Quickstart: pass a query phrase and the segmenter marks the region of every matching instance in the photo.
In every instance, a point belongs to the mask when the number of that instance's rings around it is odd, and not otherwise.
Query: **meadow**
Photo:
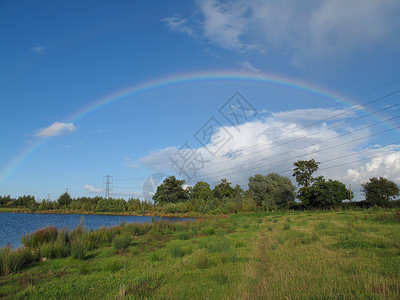
[[[70,232],[50,228],[25,237],[23,243],[27,249],[20,249],[22,256],[32,261],[19,261],[19,268],[12,269],[10,261],[11,252],[5,248],[0,251],[1,275],[0,280],[0,298],[56,299],[236,299],[278,299],[282,298],[301,299],[365,299],[391,299],[400,298],[400,212],[393,210],[371,210],[354,211],[325,211],[251,213],[210,218],[188,223],[154,223],[145,225],[125,224],[90,232],[84,230],[84,224]]]

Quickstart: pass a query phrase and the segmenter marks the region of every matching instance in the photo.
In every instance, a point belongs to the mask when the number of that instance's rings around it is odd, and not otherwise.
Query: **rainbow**
[[[241,71],[228,70],[224,71],[209,71],[194,73],[181,74],[163,77],[137,84],[131,86],[105,96],[84,107],[65,120],[63,122],[76,122],[88,115],[93,113],[111,104],[148,91],[181,84],[187,83],[206,82],[227,80],[236,81],[247,81],[272,84],[291,88],[306,91],[340,103],[349,106],[357,105],[354,101],[335,92],[295,79],[269,74],[258,74]],[[0,187],[4,182],[14,172],[34,153],[45,144],[48,138],[42,138],[29,146],[12,160],[0,173]]]

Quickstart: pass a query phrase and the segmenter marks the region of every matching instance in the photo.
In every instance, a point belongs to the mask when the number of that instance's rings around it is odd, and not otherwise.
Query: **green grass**
[[[302,299],[344,299],[400,299],[400,224],[393,211],[362,211],[322,212],[275,212],[233,215],[227,218],[204,220],[186,224],[152,224],[137,226],[123,225],[118,227],[85,233],[78,230],[67,233],[50,234],[48,239],[45,231],[31,238],[33,244],[37,243],[35,239],[47,240],[44,244],[49,257],[43,261],[40,253],[22,250],[13,254],[6,247],[0,250],[0,270],[6,270],[0,278],[0,298],[59,299],[73,298],[78,299],[158,299]],[[85,252],[75,256],[74,245],[81,244]],[[71,252],[58,254],[57,249],[67,249]]]

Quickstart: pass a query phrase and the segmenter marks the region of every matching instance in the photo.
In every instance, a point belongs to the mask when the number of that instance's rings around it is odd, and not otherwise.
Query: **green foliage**
[[[84,241],[78,240],[71,244],[71,255],[74,259],[78,259],[82,260],[85,259],[86,255],[86,249]]]
[[[170,254],[173,258],[178,258],[182,257],[186,254],[184,249],[183,249],[181,245],[174,243],[173,243],[169,245],[168,250]]]
[[[28,248],[38,248],[41,244],[52,242],[56,240],[58,235],[58,231],[56,227],[54,226],[49,226],[49,227],[38,229],[35,232],[26,234],[22,237],[21,241],[24,246]]]
[[[293,163],[295,168],[294,168],[292,176],[295,176],[296,180],[296,181],[299,185],[300,186],[309,187],[315,180],[312,175],[314,172],[318,170],[318,166],[321,162],[317,162],[313,159],[307,161],[303,160],[299,160]]]
[[[1,276],[10,274],[18,272],[25,266],[29,264],[34,261],[37,261],[38,257],[28,249],[24,248],[20,248],[13,250],[9,247],[2,247],[0,250],[0,274]]]
[[[294,201],[296,194],[295,192],[296,188],[291,182],[289,178],[281,176],[275,173],[271,173],[264,176],[260,174],[256,174],[255,176],[249,178],[249,192],[251,192],[258,206],[262,207],[266,210],[274,209],[277,207],[284,207],[289,203]]]
[[[179,180],[174,177],[176,176],[172,176],[165,179],[162,184],[157,187],[157,191],[153,197],[155,204],[174,203],[188,200],[188,192],[181,187],[185,184],[185,180]]]
[[[350,192],[341,181],[333,180],[329,179],[328,181],[320,180],[315,183],[311,186],[307,187],[303,187],[299,190],[299,194],[298,198],[302,201],[303,204],[309,207],[316,208],[326,208],[338,206],[343,200],[348,199],[353,196]]]
[[[198,181],[194,186],[191,193],[190,194],[190,198],[199,201],[199,200],[202,201],[207,202],[211,200],[214,196],[214,194],[212,190],[211,189],[209,184],[203,181]]]
[[[72,201],[72,199],[68,192],[66,192],[60,196],[59,197],[57,201],[60,208],[65,208],[69,206]]]
[[[111,198],[107,199],[101,198],[97,203],[96,208],[96,212],[113,212],[117,213],[126,211],[127,205],[126,201],[123,199],[115,199]]]
[[[113,242],[113,246],[116,251],[121,250],[126,248],[131,244],[132,240],[130,236],[125,234],[124,235],[118,236],[114,238]]]
[[[228,179],[221,179],[221,183],[220,183],[217,185],[215,187],[213,191],[214,195],[217,199],[221,200],[225,198],[229,199],[234,198],[236,193],[235,192],[234,188],[231,187],[231,183],[226,180]]]
[[[365,195],[365,199],[371,206],[375,205],[380,206],[389,206],[390,201],[395,197],[400,195],[400,191],[398,187],[394,182],[387,179],[383,177],[373,177],[367,182],[362,184],[362,190]]]

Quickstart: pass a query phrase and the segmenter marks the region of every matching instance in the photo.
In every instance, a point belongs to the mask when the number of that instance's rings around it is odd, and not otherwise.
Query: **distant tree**
[[[30,195],[26,195],[18,197],[16,201],[15,200],[15,204],[16,206],[25,207],[29,207],[32,202],[35,202],[35,197]]]
[[[252,195],[257,204],[257,206],[262,207],[265,209],[273,209],[279,206],[284,206],[289,203],[294,201],[296,194],[296,187],[292,183],[289,178],[281,176],[275,173],[271,173],[264,176],[260,174],[257,174],[249,178],[249,191]]]
[[[316,180],[312,175],[314,172],[318,170],[318,166],[321,162],[317,162],[313,159],[307,161],[303,160],[299,160],[295,162],[294,163],[293,176],[295,176],[296,182],[297,182],[299,186],[309,187]],[[318,178],[321,179],[323,178]]]
[[[174,177],[176,176],[170,176],[164,180],[162,184],[158,186],[155,194],[153,198],[155,204],[171,203],[175,203],[188,200],[188,192],[182,187],[185,183],[185,180],[179,180]]]
[[[127,207],[127,202],[123,199],[116,199],[112,198],[104,199],[106,198],[101,198],[97,203],[95,211],[98,212],[122,212],[126,211]]]
[[[61,207],[68,207],[70,204],[72,200],[72,199],[68,192],[66,192],[60,196],[57,201],[58,202],[58,206]]]
[[[394,197],[399,196],[400,192],[399,188],[394,182],[387,179],[383,177],[373,177],[367,182],[362,184],[362,190],[365,195],[365,200],[371,205],[385,206],[389,204],[389,203]]]
[[[190,197],[193,199],[208,201],[209,200],[213,197],[214,197],[213,191],[211,190],[210,185],[206,182],[202,181],[198,181],[194,186],[191,192]]]
[[[309,207],[316,208],[327,208],[336,206],[340,204],[343,200],[348,199],[353,197],[353,194],[348,190],[342,182],[335,180],[330,179],[327,181],[320,179],[311,186],[305,187],[300,188],[298,197],[304,205]]]
[[[221,179],[221,183],[220,183],[216,186],[215,187],[213,191],[215,197],[221,200],[225,198],[232,198],[236,195],[235,194],[234,188],[231,187],[231,183],[227,181],[226,177],[225,179]]]

